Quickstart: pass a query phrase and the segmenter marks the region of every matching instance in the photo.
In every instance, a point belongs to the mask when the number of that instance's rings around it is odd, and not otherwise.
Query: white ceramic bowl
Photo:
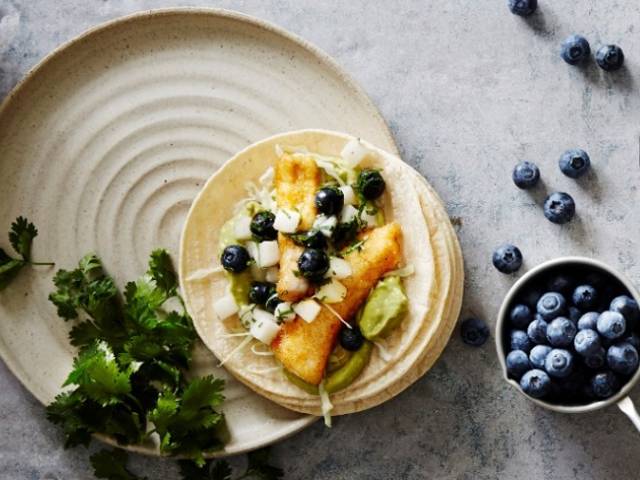
[[[640,379],[640,368],[616,394],[605,400],[601,400],[582,405],[564,405],[533,398],[525,394],[520,387],[519,383],[508,377],[505,360],[504,337],[504,330],[508,317],[509,308],[515,298],[527,287],[553,270],[564,267],[570,272],[572,267],[598,270],[614,277],[624,286],[635,300],[640,304],[640,293],[627,277],[609,266],[597,260],[584,257],[561,257],[541,264],[532,269],[522,276],[511,288],[503,301],[498,314],[495,333],[495,340],[498,357],[505,381],[514,387],[529,400],[543,407],[557,412],[570,413],[581,413],[593,411],[610,405],[615,404],[630,418],[636,427],[640,430],[640,418],[628,394]]]

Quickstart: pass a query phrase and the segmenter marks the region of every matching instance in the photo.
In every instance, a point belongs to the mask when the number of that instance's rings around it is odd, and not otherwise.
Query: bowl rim
[[[640,379],[640,367],[636,372],[615,395],[607,399],[597,401],[583,405],[569,405],[555,404],[525,395],[518,382],[508,377],[505,358],[505,351],[502,339],[502,333],[504,329],[509,306],[522,287],[535,277],[557,266],[569,264],[580,264],[585,266],[598,268],[613,276],[623,284],[633,298],[640,304],[640,293],[627,276],[605,263],[590,257],[574,256],[565,256],[543,262],[532,268],[519,278],[509,290],[505,296],[499,310],[494,333],[496,349],[504,380],[530,401],[538,405],[556,412],[569,413],[582,413],[594,411],[616,403],[628,395],[630,391]]]

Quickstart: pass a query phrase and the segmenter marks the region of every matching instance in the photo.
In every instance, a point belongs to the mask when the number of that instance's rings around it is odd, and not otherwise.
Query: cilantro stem
[[[29,261],[28,263],[31,265],[36,266],[53,266],[56,264],[53,262],[33,262]]]

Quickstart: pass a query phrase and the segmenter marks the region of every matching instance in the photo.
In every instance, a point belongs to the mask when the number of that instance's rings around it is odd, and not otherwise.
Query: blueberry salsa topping
[[[607,272],[580,264],[554,267],[550,272],[541,274],[523,285],[509,308],[502,337],[505,353],[505,363],[508,376],[518,382],[523,392],[534,398],[561,405],[584,405],[613,396],[625,385],[638,370],[640,363],[640,307],[622,283]]]
[[[268,282],[263,282],[253,281],[251,285],[249,292],[249,299],[250,303],[261,305],[266,305],[267,302],[272,295],[276,294],[275,284]]]
[[[249,253],[242,245],[230,245],[225,247],[221,255],[221,263],[224,269],[233,273],[239,273],[245,270],[248,266],[251,260]]]
[[[502,273],[509,274],[516,272],[522,266],[523,256],[518,247],[510,244],[505,244],[498,247],[494,252],[492,257],[492,261],[495,268]]]
[[[461,329],[460,331],[462,339],[464,343],[473,346],[481,346],[486,342],[490,334],[488,326],[483,320],[473,317],[464,320],[461,325]]]
[[[368,200],[374,200],[380,197],[383,193],[386,187],[384,179],[378,170],[370,169],[363,169],[358,176],[357,184],[356,185],[357,189],[364,198]]]
[[[589,56],[591,52],[589,43],[582,35],[571,35],[562,42],[561,49],[561,58],[567,63],[571,65],[577,65],[585,61]]]
[[[598,49],[595,56],[596,62],[600,68],[606,71],[615,71],[620,69],[624,63],[624,54],[621,48],[615,45],[604,45]]]
[[[355,325],[350,328],[344,326],[340,332],[340,339],[339,337],[340,344],[345,350],[352,351],[358,351],[364,342],[364,338],[359,328]]]
[[[581,177],[590,169],[591,164],[589,155],[584,150],[578,149],[572,149],[564,152],[559,160],[559,167],[562,173],[567,176],[574,179]]]
[[[531,162],[525,161],[517,164],[514,169],[512,175],[513,181],[518,188],[523,189],[529,189],[536,186],[540,178],[540,172],[537,166]]]
[[[544,214],[547,219],[553,223],[558,224],[565,224],[572,220],[575,214],[576,208],[574,200],[569,194],[562,192],[555,192],[547,197],[544,203]]]
[[[264,241],[275,240],[277,237],[277,232],[274,227],[275,215],[269,211],[260,211],[253,216],[250,225],[250,230],[253,235],[260,240]]]
[[[537,8],[538,0],[508,0],[508,6],[511,12],[516,15],[525,17],[530,15],[534,13]]]
[[[315,200],[315,204],[318,212],[328,216],[337,214],[342,210],[344,203],[344,195],[342,191],[336,187],[323,187],[316,193]]]
[[[329,268],[329,258],[323,250],[312,248],[306,248],[300,256],[297,263],[300,274],[305,278],[315,281],[321,280]]]

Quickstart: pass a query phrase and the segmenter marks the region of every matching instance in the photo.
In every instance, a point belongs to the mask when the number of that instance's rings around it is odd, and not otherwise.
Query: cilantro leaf
[[[86,404],[85,399],[78,391],[60,393],[46,408],[47,419],[53,423],[61,426],[65,436],[65,448],[80,445],[88,445],[91,439],[91,431],[86,422],[84,416]]]
[[[154,281],[158,288],[162,290],[168,297],[175,296],[177,291],[177,276],[170,257],[167,251],[163,249],[156,249],[151,254],[148,273]]]
[[[22,257],[28,263],[31,259],[31,248],[33,239],[37,236],[38,232],[35,226],[24,217],[20,216],[12,223],[9,235],[10,242],[13,247]]]
[[[91,464],[94,470],[94,474],[97,478],[109,480],[146,480],[147,477],[140,477],[130,472],[126,467],[128,456],[125,451],[118,449],[110,450],[104,449],[90,456]]]
[[[20,270],[26,263],[24,260],[14,259],[8,256],[4,250],[0,249],[0,291],[7,287]]]
[[[248,466],[246,471],[244,477],[255,478],[262,480],[276,480],[282,478],[284,475],[284,471],[280,468],[269,464],[269,456],[270,452],[269,448],[265,448],[253,451],[248,454]]]

